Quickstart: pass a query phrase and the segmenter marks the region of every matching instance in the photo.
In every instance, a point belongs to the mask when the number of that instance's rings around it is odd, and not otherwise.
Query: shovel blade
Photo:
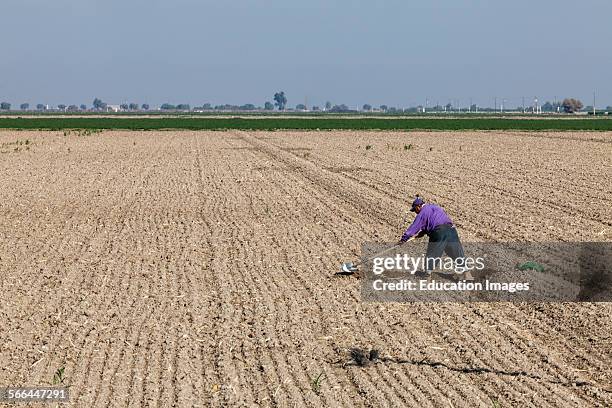
[[[343,263],[341,266],[341,273],[348,274],[352,274],[356,272],[357,272],[357,268],[350,262],[346,262],[348,263]]]

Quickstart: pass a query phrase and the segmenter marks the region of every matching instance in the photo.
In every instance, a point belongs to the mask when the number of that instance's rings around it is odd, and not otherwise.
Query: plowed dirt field
[[[612,241],[612,133],[413,132],[106,132],[84,136],[54,132],[2,131],[0,143],[0,386],[50,385],[57,369],[63,367],[73,407],[338,406],[498,407],[517,406],[612,406],[612,303],[513,304],[509,303],[476,303],[398,304],[361,302],[359,279],[334,276],[341,262],[358,259],[363,241],[396,241],[401,234],[402,219],[415,192],[443,206],[453,218],[464,241]],[[381,361],[362,367],[348,363],[350,348],[380,349]]]

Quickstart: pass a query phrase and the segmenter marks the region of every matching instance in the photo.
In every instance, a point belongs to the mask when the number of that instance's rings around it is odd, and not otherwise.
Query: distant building
[[[119,112],[120,110],[120,106],[118,105],[107,105],[107,112]]]

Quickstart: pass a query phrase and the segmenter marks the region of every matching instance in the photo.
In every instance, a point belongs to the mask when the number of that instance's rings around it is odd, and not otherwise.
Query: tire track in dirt
[[[523,183],[525,179],[520,179],[513,178],[512,172],[504,171],[509,168],[513,168],[518,165],[509,160],[506,161],[504,156],[499,156],[495,166],[481,166],[474,167],[472,161],[466,160],[460,155],[449,162],[450,168],[443,171],[436,171],[434,166],[425,171],[418,172],[420,177],[425,177],[425,182],[419,183],[423,185],[438,185],[442,179],[449,187],[449,195],[443,198],[447,201],[457,195],[453,192],[456,186],[454,185],[457,179],[451,175],[462,174],[462,170],[466,175],[475,174],[485,174],[477,179],[470,177],[472,185],[475,182],[479,183],[472,187],[471,193],[484,194],[481,198],[480,202],[487,202],[508,201],[504,196],[488,197],[489,192],[491,185],[490,180],[508,180]],[[571,206],[559,202],[560,200],[551,201],[546,199],[547,194],[557,192],[559,187],[564,184],[555,185],[555,189],[541,192],[539,196],[531,195],[532,187],[523,189],[527,196],[524,196],[522,200],[528,203],[542,201],[548,206],[564,205],[564,208],[578,212],[589,218],[589,213],[582,211],[578,203]],[[343,176],[354,178],[359,182],[367,184],[371,187],[376,188],[390,184],[388,179],[381,179],[382,173],[379,171],[364,173],[360,179],[358,179],[347,172],[342,172]],[[316,147],[317,154],[313,155],[309,152],[308,160],[314,163],[318,158],[323,157],[323,160],[328,163],[347,159],[348,155],[331,155],[330,152],[335,152],[338,150],[327,149],[323,146],[319,146],[310,144]],[[376,167],[385,169],[385,175],[393,174],[396,169],[405,166],[405,163],[398,161],[399,157],[406,154],[392,153],[385,155],[385,161]],[[529,175],[528,179],[533,179],[537,180],[538,189],[542,190],[542,185],[541,181],[545,180],[536,173]],[[518,213],[509,218],[512,224],[521,219],[522,215]],[[479,214],[479,217],[474,217],[474,214],[469,214],[470,217],[465,219],[476,220],[483,215],[488,214]],[[597,217],[593,220],[602,223],[606,225],[605,219]],[[559,169],[556,167],[547,170],[547,173],[553,173]],[[449,167],[446,162],[442,161],[437,166]],[[483,138],[490,138],[490,135],[478,135],[479,140]],[[276,137],[274,141],[283,142],[286,140]],[[584,193],[578,193],[577,196],[584,200]],[[396,196],[393,198],[403,201],[405,197]],[[292,150],[287,150],[297,156],[300,155]],[[521,173],[527,170],[522,166]],[[430,172],[434,173],[436,177],[431,177]],[[512,190],[504,189],[505,194]],[[590,191],[597,191],[597,189],[590,188]],[[543,162],[539,165],[546,165],[547,162]],[[439,136],[439,140],[446,140]],[[386,190],[382,190],[388,194],[390,193]],[[462,163],[459,167],[455,164]],[[374,180],[374,182],[368,182],[368,180]],[[521,198],[518,195],[513,198]],[[587,180],[583,176],[582,180]],[[597,199],[602,200],[601,196]]]
[[[245,286],[257,289],[255,296],[264,303],[267,316],[260,316],[255,319],[255,332],[260,329],[264,336],[276,334],[266,339],[266,343],[275,342],[274,348],[290,346],[292,337],[287,337],[282,334],[286,331],[284,325],[291,328],[291,311],[296,306],[282,302],[271,302],[275,297],[274,293],[279,293],[283,289],[291,288],[291,283],[283,278],[287,276],[282,270],[281,275],[276,275],[274,279],[266,278],[257,278],[251,273],[245,272],[240,275],[244,278]],[[290,395],[292,400],[300,399],[301,392],[294,385],[301,383],[302,389],[309,387],[307,377],[294,374],[295,367],[304,367],[305,362],[299,357],[293,359],[289,354],[286,358],[292,361],[269,355],[264,365],[271,364],[277,377],[275,383],[279,383],[271,392],[270,400],[277,404],[287,403],[285,394]],[[276,253],[277,249],[286,260],[286,254],[282,254],[283,248],[273,235],[268,238],[266,246],[259,248],[257,243],[237,235],[232,236],[232,240],[246,243],[238,252],[232,253],[231,259],[237,260],[245,257],[244,265],[259,265],[263,263],[265,268],[266,259],[259,257],[267,252]],[[255,193],[238,188],[230,194],[236,202],[247,203],[249,213],[256,211],[253,198],[250,194]],[[257,223],[241,226],[248,229],[247,236],[267,235]],[[240,181],[242,170],[232,171],[234,180]],[[258,321],[267,322],[259,328]],[[256,344],[252,346],[256,349],[260,346]],[[235,168],[236,164],[232,163],[231,168]],[[290,271],[290,276],[297,271]],[[248,150],[241,149],[240,151],[248,152]],[[244,359],[249,358],[243,353]],[[241,254],[243,247],[245,255]],[[284,376],[287,380],[281,380]],[[238,163],[245,161],[241,159]],[[276,341],[275,337],[280,337]]]
[[[305,291],[309,294],[305,296],[296,292],[296,296],[290,296],[289,299],[315,299],[319,298],[316,287],[314,291],[308,284],[308,280],[302,277],[301,270],[291,270],[288,275],[284,273],[285,266],[279,268],[283,273],[282,283],[277,275],[273,281],[280,283],[270,290],[278,292],[278,289],[294,287],[296,291]],[[274,208],[284,208],[286,207],[277,201],[272,209],[263,200],[259,199],[259,208],[253,204],[255,200],[250,200],[253,212],[259,215],[258,220],[263,224],[268,217],[273,217],[274,224],[290,225],[295,223],[295,216],[290,216],[285,212],[274,211]],[[272,242],[274,249],[280,252],[286,251],[286,244],[281,244],[281,238],[283,243],[299,242],[302,237],[295,233],[296,229],[289,229],[289,236],[279,232],[268,237],[268,233],[262,231],[262,235],[266,237],[266,242]],[[267,182],[272,185],[271,191],[280,192],[279,197],[294,197],[292,192],[285,186],[296,184],[302,185],[299,178],[282,179],[266,177],[261,177],[261,183]],[[304,258],[302,251],[291,252],[291,260],[288,253],[283,254],[284,262],[278,265],[306,264],[310,263],[310,259]],[[324,399],[326,405],[338,404],[338,401],[343,401],[342,405],[351,405],[343,392],[333,396],[336,399],[330,399],[325,392],[319,395]],[[316,376],[320,371],[307,360],[302,363],[302,367],[307,366],[306,375],[312,377]],[[320,317],[316,319],[310,312],[311,320],[323,325],[321,332],[329,332],[330,328],[326,327],[326,320]],[[299,327],[300,323],[291,318],[299,313],[289,313],[287,317],[292,321],[287,323],[287,327]],[[324,370],[325,375],[331,381],[339,381],[330,371]],[[255,151],[251,151],[251,156],[248,161],[261,162],[261,158],[255,155]],[[318,301],[316,306],[316,312],[320,314],[324,311]],[[294,212],[296,216],[300,213],[299,204],[288,208],[295,207]],[[281,335],[286,331],[281,327],[276,330]],[[302,337],[296,334],[286,340],[288,344],[294,336]],[[251,172],[258,172],[264,168],[255,168]],[[304,307],[299,305],[295,308],[299,309]],[[297,203],[301,201],[298,196],[294,196],[298,198]],[[312,224],[317,224],[316,219]],[[277,322],[283,321],[277,318]],[[270,210],[275,212],[269,214]]]
[[[535,194],[535,184],[541,189],[540,181],[544,180],[536,174],[529,176],[530,185],[522,189],[521,195],[515,194],[510,190],[501,186],[491,185],[490,180],[500,180],[504,179],[521,183],[526,180],[514,178],[508,171],[497,171],[517,166],[511,162],[504,163],[501,157],[502,163],[492,167],[480,166],[474,167],[472,162],[466,160],[462,169],[466,174],[485,174],[477,180],[471,179],[471,183],[468,189],[470,196],[480,197],[479,203],[506,201],[510,198],[515,198],[514,202],[531,203],[539,203],[546,206],[546,212],[535,213],[531,218],[545,219],[550,209],[578,212],[582,218],[594,225],[581,225],[581,228],[588,228],[595,230],[607,227],[610,223],[599,215],[590,216],[588,212],[581,211],[581,204],[577,202],[573,205],[554,200],[546,200],[546,191]],[[451,175],[457,174],[457,169],[453,168],[442,171],[437,171],[435,166],[429,166],[426,171],[419,172],[420,181],[422,185],[434,185],[438,187],[437,191],[431,190],[430,193],[438,196],[451,205],[455,205],[456,178]],[[401,202],[406,198],[379,187],[393,184],[382,177],[382,172],[370,172],[359,178],[343,171],[342,175]],[[521,209],[509,205],[505,214],[489,214],[481,210],[476,218],[473,214],[465,214],[465,219],[476,220],[482,219],[503,220],[509,225],[516,225],[525,215]],[[392,156],[388,156],[383,167],[390,170],[400,168],[404,164]],[[307,160],[319,167],[324,167],[313,158],[303,158],[293,150],[286,150],[302,160]],[[475,229],[466,224],[467,229],[471,232],[484,231],[484,224]],[[440,184],[447,186],[448,194],[441,196],[439,190]],[[340,157],[325,155],[327,162],[333,162]],[[442,162],[437,166],[448,167],[446,163]],[[490,240],[494,237],[489,234],[486,238]],[[579,223],[570,219],[576,227]],[[579,199],[584,200],[585,196],[581,194]],[[457,205],[457,211],[461,211],[461,206]],[[493,225],[498,230],[500,225]],[[533,181],[534,177],[537,181],[534,185]],[[514,239],[523,237],[512,236]],[[529,226],[528,222],[522,225]],[[493,169],[493,173],[488,172]]]

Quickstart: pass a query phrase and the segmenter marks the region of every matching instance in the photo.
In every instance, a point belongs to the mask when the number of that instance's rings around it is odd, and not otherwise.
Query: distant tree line
[[[287,110],[288,97],[283,90],[273,94],[273,101],[266,101],[262,107],[251,104],[236,105],[230,104],[214,105],[207,103],[192,108],[190,104],[183,103],[175,105],[170,103],[165,103],[160,106],[160,110],[165,111],[272,111],[276,108],[280,111]],[[473,104],[468,108],[458,108],[449,103],[445,105],[437,105],[426,108],[421,105],[408,108],[398,108],[384,104],[377,107],[367,103],[362,105],[361,112],[380,112],[392,114],[410,113],[467,111],[478,112],[497,112],[498,108],[483,108]],[[77,105],[58,104],[56,109],[40,103],[35,105],[37,111],[56,110],[67,112],[91,111],[102,112],[121,110],[134,112],[150,110],[150,105],[145,103],[141,104],[124,102],[119,105],[110,105],[98,98],[94,98],[90,110],[85,104]],[[584,106],[580,100],[573,98],[567,98],[560,102],[546,102],[540,107],[542,112],[550,113],[554,112],[575,113],[583,110]],[[333,104],[328,100],[324,105],[323,110],[334,113],[342,113],[357,112],[360,108],[352,109],[344,104]],[[321,111],[318,105],[309,107],[305,104],[300,103],[295,106],[294,111]],[[513,111],[518,112],[528,112],[535,111],[536,106],[519,106]],[[11,110],[12,105],[7,102],[0,102],[0,110],[7,111]],[[18,106],[21,111],[26,111],[30,109],[30,103],[23,103]],[[612,112],[612,106],[607,106],[605,111]],[[587,106],[586,111],[593,111],[593,106]]]

